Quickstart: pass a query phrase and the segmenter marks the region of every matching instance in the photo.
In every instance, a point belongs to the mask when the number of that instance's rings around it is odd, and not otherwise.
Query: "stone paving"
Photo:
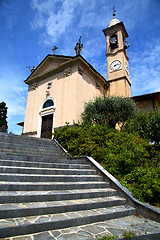
[[[6,240],[94,240],[100,237],[105,236],[118,236],[122,238],[122,233],[123,235],[125,229],[127,233],[128,232],[131,232],[135,234],[135,236],[146,236],[146,234],[151,234],[149,238],[146,239],[153,239],[151,235],[158,232],[159,233],[159,237],[155,238],[158,240],[160,239],[160,223],[155,222],[150,220],[135,216],[129,216],[127,217],[119,218],[92,224],[84,225],[80,226],[48,231],[39,233],[22,236],[7,238],[3,238]]]
[[[134,211],[134,208],[133,208],[129,206],[114,206],[116,207],[102,208],[98,208],[94,209],[77,211],[73,212],[69,212],[53,214],[41,215],[35,216],[37,215],[31,216],[22,217],[12,218],[0,219],[0,228],[3,227],[19,226],[23,226],[26,224],[34,224],[48,222],[53,222],[61,220],[66,220],[73,219],[74,222],[76,219],[77,218],[97,216],[101,215],[117,213],[120,214],[127,211],[127,209],[130,215],[130,211]],[[70,200],[66,202],[72,202],[74,201]],[[41,207],[43,207],[43,203],[41,203]],[[36,205],[38,203],[32,203]],[[30,205],[32,204],[30,203],[29,203],[27,204]],[[57,204],[58,204],[59,207],[59,201]],[[54,204],[56,205],[56,201]],[[13,206],[14,208],[14,204],[12,204]]]

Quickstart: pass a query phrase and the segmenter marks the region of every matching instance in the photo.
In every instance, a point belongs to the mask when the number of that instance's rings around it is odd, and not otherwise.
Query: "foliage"
[[[148,116],[147,127],[147,137],[150,141],[155,143],[155,145],[159,145],[160,143],[160,113],[156,107],[154,110],[155,111],[150,112]]]
[[[128,233],[125,229],[123,235],[122,233],[123,238],[127,240],[131,240],[134,235],[135,237],[135,234],[130,231]]]
[[[121,128],[127,120],[134,117],[136,113],[136,106],[134,102],[131,98],[127,98],[110,96],[108,97],[97,97],[93,100],[85,104],[84,112],[81,114],[83,123],[86,125],[98,124],[107,125],[111,128],[115,128],[116,124],[118,123]]]
[[[7,132],[7,128],[8,129],[6,118],[7,120],[7,110],[6,103],[5,102],[1,102],[0,105],[0,132]]]
[[[160,193],[160,152],[152,145],[150,145],[148,141],[132,134],[123,131],[119,131],[114,129],[109,129],[108,126],[104,126],[96,124],[88,127],[84,125],[71,127],[67,126],[61,129],[55,130],[55,137],[60,143],[63,147],[67,149],[69,153],[73,156],[82,156],[86,155],[91,156],[100,163],[124,185],[130,190],[135,197],[142,201],[150,203],[154,205],[159,205]]]
[[[125,229],[124,232],[122,235],[123,239],[126,240],[124,239],[129,240],[130,240],[136,235],[130,231],[128,233]],[[111,240],[118,239],[122,239],[120,236],[120,238],[117,236],[113,236],[115,235],[111,236],[103,236],[99,238],[96,239],[99,240]]]
[[[138,112],[136,117],[132,119],[129,119],[123,127],[123,130],[128,132],[129,133],[133,133],[142,138],[147,138],[147,126],[148,114],[146,113]]]
[[[122,129],[130,133],[135,133],[139,135],[140,137],[145,138],[152,142],[156,145],[159,145],[160,143],[160,113],[156,107],[154,110],[155,111],[151,111],[148,113],[141,113],[143,112],[138,113],[136,117],[128,121]]]
[[[96,238],[98,240],[113,240],[118,239],[118,236],[102,236],[104,237]]]

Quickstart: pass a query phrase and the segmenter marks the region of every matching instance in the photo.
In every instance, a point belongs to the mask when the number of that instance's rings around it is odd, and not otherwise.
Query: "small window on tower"
[[[117,35],[115,34],[111,36],[110,39],[110,46],[111,50],[113,50],[117,48],[118,48],[118,42]]]

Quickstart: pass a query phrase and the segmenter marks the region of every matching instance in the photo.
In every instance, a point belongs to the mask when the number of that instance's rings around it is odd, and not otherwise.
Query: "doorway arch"
[[[40,107],[39,115],[39,119],[38,136],[40,138],[47,138],[51,139],[53,138],[54,126],[55,115],[56,105],[55,99],[51,97],[47,97],[42,103]]]

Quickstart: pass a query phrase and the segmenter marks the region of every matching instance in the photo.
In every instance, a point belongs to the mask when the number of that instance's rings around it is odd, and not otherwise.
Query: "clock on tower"
[[[114,9],[113,18],[109,24],[108,28],[104,29],[103,31],[105,35],[106,39],[106,43],[107,69],[108,75],[109,91],[109,95],[113,95],[126,97],[130,97],[131,95],[131,86],[129,74],[128,59],[129,61],[127,54],[127,48],[129,47],[129,43],[125,40],[128,36],[128,34],[125,28],[124,24],[117,19],[115,17],[115,11]]]

